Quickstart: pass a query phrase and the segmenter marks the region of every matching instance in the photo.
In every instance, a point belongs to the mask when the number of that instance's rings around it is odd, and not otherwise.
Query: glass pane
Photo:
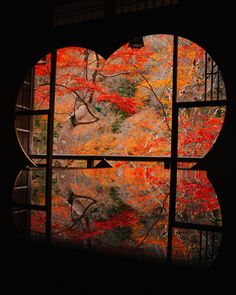
[[[173,50],[173,37],[168,35],[151,35],[144,37],[145,46],[139,49],[129,47],[127,43],[109,57],[106,61],[96,53],[86,48],[70,47],[58,50],[57,71],[56,105],[54,131],[55,136],[54,153],[63,154],[88,154],[161,156],[170,155],[171,123],[172,62]]]
[[[205,100],[205,50],[196,44],[189,40],[184,38],[178,37],[178,71],[177,75],[178,79],[177,83],[178,95],[178,101],[201,101]]]
[[[13,202],[16,203],[20,203],[29,204],[30,202],[30,196],[29,177],[29,171],[27,170],[22,170],[17,177],[14,188],[13,193]]]
[[[46,173],[45,169],[39,169],[36,168],[31,170],[31,175],[32,179],[31,186],[31,203],[37,205],[45,205],[45,191],[46,177]]]
[[[52,228],[53,238],[55,242],[71,244],[103,251],[128,255],[150,256],[157,260],[166,258],[169,191],[169,171],[161,169],[143,168],[126,168],[112,169],[100,168],[98,169],[56,169],[53,174],[56,179],[55,192],[52,201]]]
[[[20,145],[27,155],[29,155],[31,151],[30,144],[31,146],[31,141],[32,135],[31,137],[32,131],[31,133],[32,123],[32,117],[30,116],[17,116],[15,120],[15,124],[16,132]]]
[[[221,130],[224,119],[225,113],[225,107],[205,107],[183,108],[179,110],[178,148],[178,157],[187,157],[200,158],[204,157],[207,153],[212,147],[216,140]]]
[[[210,55],[202,48],[195,43],[187,39],[179,37],[178,40],[179,41],[178,48],[178,79],[177,84],[178,96],[177,101],[201,101],[224,100],[226,99],[226,95],[224,83],[221,74],[217,65]]]
[[[43,241],[45,240],[46,226],[46,213],[45,211],[31,210],[31,238],[32,240]]]
[[[221,226],[222,224],[222,218],[219,203],[215,192],[211,184],[208,179],[205,171],[183,170],[178,171],[177,185],[176,208],[176,221],[187,223],[204,224],[210,225]]]
[[[34,86],[34,72],[33,68],[31,69],[29,69],[25,76],[20,88],[20,89],[17,95],[16,102],[16,111],[20,110],[29,110],[33,108]]]
[[[223,79],[221,74],[217,65],[210,55],[206,53],[206,61],[205,59],[206,69],[205,96],[206,100],[212,100],[210,101],[219,100],[226,100],[226,92]]]
[[[20,88],[17,98],[16,107],[16,111],[29,110],[43,110],[49,108],[50,90],[50,80],[51,54],[48,54],[36,63],[35,66],[30,69],[27,73]]]
[[[37,110],[44,109],[48,109],[49,107],[50,91],[50,82],[51,62],[51,54],[48,54],[40,60],[38,62],[35,66],[34,73],[35,71],[34,84],[34,94],[33,109]]]
[[[176,264],[180,264],[187,265],[191,266],[195,268],[206,268],[210,266],[215,259],[219,250],[221,239],[221,233],[213,232],[209,232],[187,229],[179,229],[175,228],[173,235],[173,241],[172,262]]]
[[[47,134],[48,122],[47,115],[40,115],[36,116],[32,116],[33,133],[32,136],[32,145],[31,150],[32,154],[46,154],[47,144]]]
[[[19,174],[15,183],[13,194],[13,200],[15,203],[26,204],[41,205],[45,205],[45,192],[46,170],[44,169],[36,168],[32,168],[27,170],[22,170]]]
[[[16,116],[15,124],[16,128],[17,136],[22,148],[25,152],[26,154],[30,156],[32,154],[46,154],[47,142],[47,128],[48,122],[47,115],[28,115],[26,116]]]

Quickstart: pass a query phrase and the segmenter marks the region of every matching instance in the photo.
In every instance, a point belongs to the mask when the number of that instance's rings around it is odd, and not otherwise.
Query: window
[[[132,49],[127,42],[106,60],[90,49],[78,47],[68,47],[59,49],[47,55],[44,62],[37,63],[34,68],[34,92],[32,96],[32,103],[28,109],[16,109],[16,123],[27,120],[31,123],[29,131],[28,149],[25,149],[35,166],[21,172],[18,177],[13,195],[15,224],[21,234],[50,243],[63,243],[126,255],[139,256],[169,263],[184,263],[207,268],[216,257],[221,238],[221,213],[215,192],[207,178],[206,171],[194,170],[194,165],[207,154],[217,139],[223,123],[227,103],[224,85],[218,66],[208,53],[198,45],[184,38],[170,35],[151,35],[143,37],[144,46]]]

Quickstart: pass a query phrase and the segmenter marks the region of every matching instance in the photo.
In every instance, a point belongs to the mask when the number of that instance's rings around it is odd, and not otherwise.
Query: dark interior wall
[[[1,260],[6,257],[6,261],[2,266],[7,278],[15,281],[17,286],[23,290],[29,284],[29,280],[33,280],[38,288],[44,287],[45,281],[53,288],[69,288],[77,286],[82,290],[82,286],[94,290],[104,291],[110,289],[106,285],[109,280],[114,284],[115,288],[123,288],[125,283],[133,290],[139,291],[143,288],[145,294],[160,288],[167,291],[173,285],[167,284],[163,285],[162,281],[172,280],[180,290],[184,281],[190,281],[199,291],[201,285],[195,284],[197,280],[208,282],[209,287],[213,288],[222,283],[229,287],[231,276],[236,273],[229,268],[235,265],[234,241],[236,200],[235,199],[235,158],[236,144],[234,138],[236,123],[236,102],[235,73],[236,63],[235,58],[236,46],[234,41],[235,31],[235,16],[231,1],[181,1],[179,6],[166,8],[133,15],[125,15],[119,18],[111,17],[102,20],[65,27],[52,27],[52,7],[50,2],[42,0],[30,4],[25,1],[18,3],[8,3],[2,4],[2,14],[8,16],[1,22],[1,82],[1,141],[2,165],[0,181],[0,200],[2,233],[1,238]],[[221,206],[223,217],[223,242],[219,256],[214,266],[208,273],[180,270],[168,269],[123,259],[105,257],[53,248],[49,248],[38,245],[27,244],[16,239],[11,229],[10,199],[12,187],[16,176],[20,169],[29,163],[22,151],[15,136],[14,119],[15,98],[20,85],[28,68],[41,57],[53,48],[74,45],[87,47],[96,51],[106,58],[124,43],[138,35],[146,35],[155,33],[176,34],[194,41],[203,47],[208,51],[219,66],[225,82],[229,105],[223,129],[214,147],[207,156],[202,165],[207,167],[209,177],[217,192]],[[227,280],[222,276],[226,274]]]

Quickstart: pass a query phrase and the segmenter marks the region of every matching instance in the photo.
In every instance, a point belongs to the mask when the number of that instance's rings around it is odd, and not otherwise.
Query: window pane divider
[[[167,256],[167,261],[166,259],[167,264],[171,264],[172,260],[172,250],[173,230],[173,226],[175,219],[176,196],[177,174],[177,169],[178,147],[178,118],[177,95],[177,89],[178,57],[178,36],[174,34],[173,43],[173,55],[172,90],[172,117],[171,152],[171,158],[170,162],[171,166],[170,175],[170,188],[169,209],[168,232]]]
[[[47,109],[45,110],[27,110],[17,111],[15,112],[15,116],[20,116],[35,115],[49,115],[49,110]]]
[[[176,107],[180,108],[184,108],[199,107],[203,107],[220,106],[225,106],[227,105],[227,101],[225,100],[214,100],[210,101],[201,101],[185,102],[176,102]]]
[[[50,97],[48,115],[47,141],[46,160],[46,173],[45,194],[46,216],[46,243],[50,244],[51,240],[51,212],[52,206],[51,202],[52,192],[52,177],[53,145],[54,112],[55,104],[55,95],[56,73],[56,67],[57,51],[53,50],[51,54],[51,63],[50,86]]]
[[[168,156],[159,157],[157,156],[141,156],[111,155],[87,155],[65,154],[53,154],[52,157],[53,159],[70,160],[86,160],[84,161],[93,160],[100,160],[104,159],[112,161],[131,161],[150,162],[161,162],[170,163],[172,157]],[[176,162],[197,162],[203,158],[201,157],[178,157]],[[46,159],[48,155],[44,154],[32,154],[31,153],[30,158],[35,159]],[[39,167],[39,165],[43,165],[45,166],[47,164],[38,164]]]
[[[196,230],[206,231],[217,232],[222,232],[222,227],[220,226],[211,225],[203,224],[189,223],[179,222],[175,222],[173,226],[173,227],[178,228],[182,228]]]
[[[29,204],[25,203],[21,203],[13,202],[13,206],[14,208],[25,209],[31,210],[46,211],[46,206],[44,205]]]

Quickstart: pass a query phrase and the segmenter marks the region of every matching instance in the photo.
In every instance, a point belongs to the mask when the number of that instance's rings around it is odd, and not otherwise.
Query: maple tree
[[[60,48],[57,52],[56,97],[54,128],[54,153],[85,154],[98,154],[170,156],[171,136],[172,84],[173,50],[173,35],[152,35],[144,37],[145,46],[140,49],[133,49],[126,44],[120,48],[105,61],[101,56],[89,49],[77,47]],[[179,137],[178,156],[203,157],[209,150],[219,134],[224,119],[224,107],[205,107],[183,109],[179,110]],[[178,101],[187,101],[204,100],[205,79],[204,74],[205,51],[201,47],[190,41],[179,37],[178,56],[178,78],[177,83]],[[49,97],[50,67],[50,55],[46,55],[46,62],[37,64],[35,69],[36,77],[35,108],[47,108]],[[220,79],[219,91],[223,100],[225,96],[222,79]],[[210,95],[211,90],[207,84],[206,95]],[[135,163],[134,165],[143,167],[144,163]],[[213,81],[213,90],[216,90],[216,81]],[[42,138],[41,142],[46,142]]]
[[[55,242],[62,242],[75,243],[84,247],[92,247],[96,249],[109,249],[114,252],[133,255],[140,253],[158,258],[166,259],[168,236],[168,226],[170,179],[169,170],[161,168],[130,168],[125,167],[114,169],[101,168],[95,169],[58,169],[54,171],[54,181],[52,201],[52,237]],[[180,170],[178,176],[176,215],[177,221],[186,222],[194,222],[207,225],[221,225],[221,217],[219,204],[215,193],[204,171]],[[198,245],[199,233],[191,231],[176,229],[173,242],[173,251],[174,260],[190,260],[194,259]],[[41,213],[37,214],[33,211],[31,227],[33,231],[41,233],[45,232],[45,218]]]
[[[113,53],[106,61],[94,51],[80,47],[68,47],[57,50],[55,111],[54,116],[54,154],[85,154],[171,156],[173,69],[173,35],[151,35],[143,37],[145,46],[140,49],[133,49],[126,44]],[[88,247],[107,248],[126,253],[131,249],[141,253],[143,249],[150,255],[157,252],[160,257],[166,257],[168,233],[168,225],[170,182],[169,170],[163,170],[161,165],[154,163],[131,161],[117,161],[111,163],[115,169],[108,170],[99,169],[56,172],[53,190],[52,209],[52,235],[54,240],[75,242]],[[184,102],[203,101],[219,92],[220,98],[225,99],[224,83],[220,75],[218,85],[215,77],[211,83],[205,81],[205,58],[207,57],[207,68],[214,62],[199,45],[183,38],[179,38],[178,57],[177,101]],[[225,107],[215,106],[213,107],[193,107],[180,109],[178,120],[178,157],[203,157],[212,147],[221,129],[224,119]],[[214,191],[205,174],[199,176],[194,172],[188,171],[184,176],[178,171],[177,189],[176,220],[183,222],[199,222],[207,224],[221,226],[220,208]],[[34,109],[47,109],[49,104],[50,69],[51,59],[50,53],[35,66],[35,86]],[[173,257],[190,259],[196,243],[197,234],[189,234],[176,230],[173,240]],[[38,153],[45,153],[46,141],[46,116],[33,122],[34,131],[33,152]],[[32,214],[32,229],[41,233],[45,220],[41,214]],[[60,166],[84,165],[73,161],[58,160]],[[41,205],[42,199],[36,188],[34,197]],[[190,239],[186,236],[192,236],[192,242],[188,245]]]

